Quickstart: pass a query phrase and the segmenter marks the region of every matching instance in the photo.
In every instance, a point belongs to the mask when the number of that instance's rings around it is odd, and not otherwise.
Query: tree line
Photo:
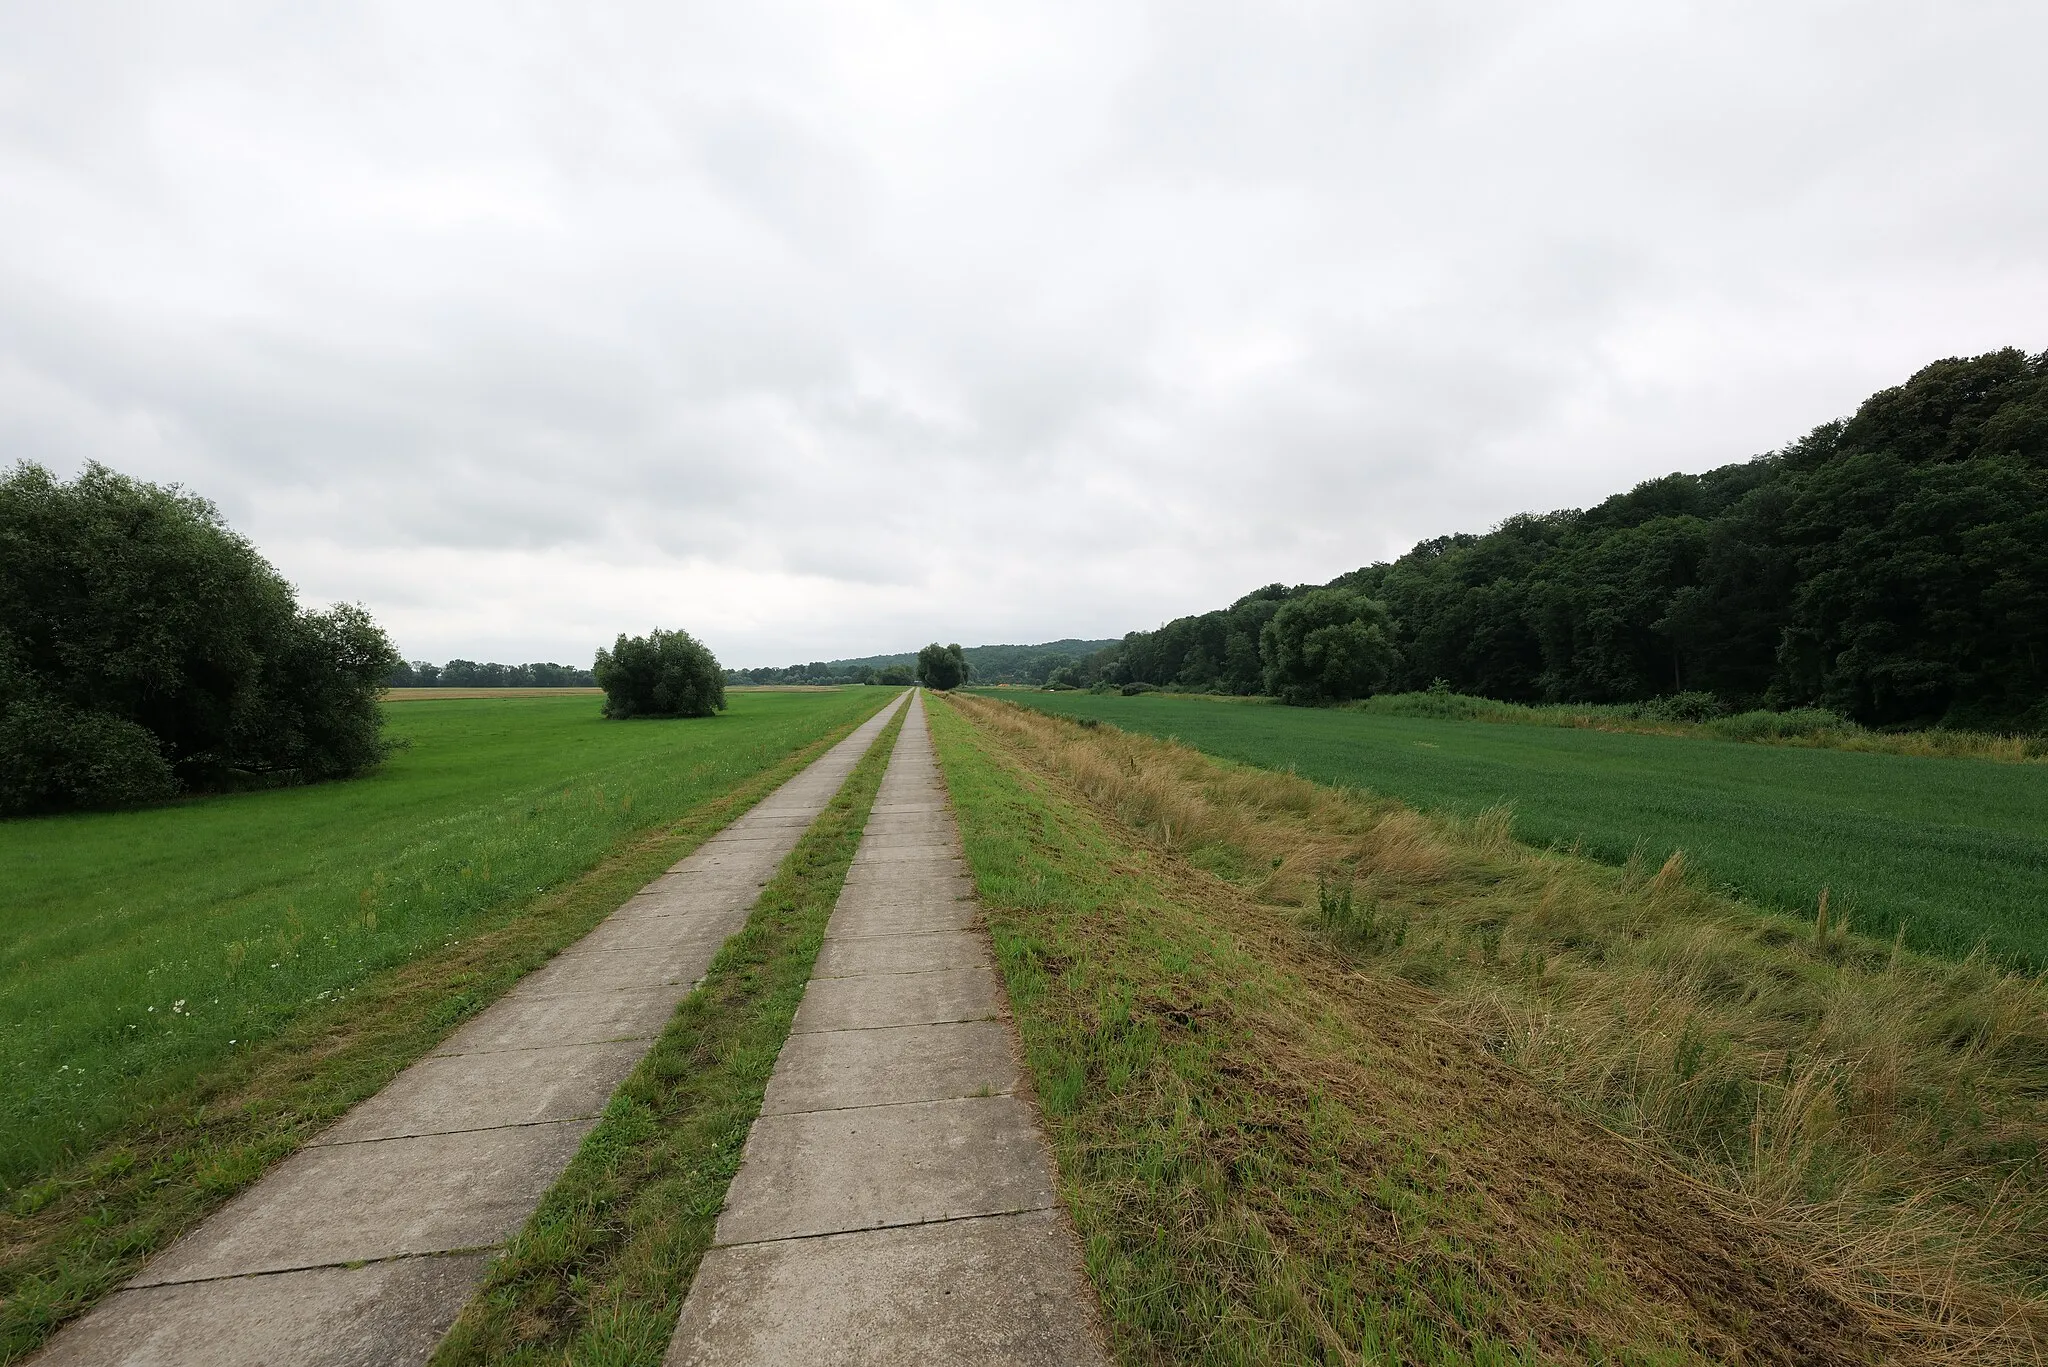
[[[1871,726],[1943,726],[1993,730],[2048,730],[2048,355],[2009,350],[1937,362],[1779,451],[1696,475],[1668,474],[1587,509],[1516,515],[1485,534],[1445,535],[1321,585],[1264,586],[1224,608],[1135,633],[1049,677],[1050,685],[1166,686],[1316,702],[1432,687],[1516,702],[1634,702],[1682,694],[1731,710],[1823,707]]]
[[[557,688],[598,686],[593,670],[549,662],[508,665],[504,664],[453,659],[440,666],[427,661],[399,662],[386,675],[385,684],[390,687],[509,688]]]

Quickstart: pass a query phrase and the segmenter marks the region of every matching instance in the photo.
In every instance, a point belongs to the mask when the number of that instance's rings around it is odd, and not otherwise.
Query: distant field
[[[1134,731],[1175,739],[1220,757],[1393,796],[1425,808],[1470,814],[1505,801],[1514,807],[1516,834],[1533,843],[1581,844],[1587,855],[1618,864],[1639,846],[1655,862],[1679,848],[1713,877],[1755,902],[1809,914],[1823,885],[1862,931],[1890,936],[1903,924],[1909,944],[1947,954],[1965,953],[1981,941],[1994,953],[2038,968],[2048,965],[2048,768],[1966,760],[1775,748],[1710,740],[1371,715],[1158,695],[1123,697],[1003,690],[1005,700],[1063,715],[1095,717]]]
[[[401,687],[386,689],[383,697],[386,702],[463,699],[508,699],[602,695],[602,689],[591,687],[527,688]]]
[[[716,719],[605,723],[585,696],[480,701],[443,695],[393,709],[389,728],[412,743],[368,779],[205,799],[158,809],[0,822],[0,1186],[11,1185],[104,1133],[151,1099],[177,1091],[231,1049],[271,1033],[297,1010],[463,933],[483,917],[578,875],[620,842],[730,788],[810,741],[872,712],[897,690],[851,689],[836,692],[742,695]]]

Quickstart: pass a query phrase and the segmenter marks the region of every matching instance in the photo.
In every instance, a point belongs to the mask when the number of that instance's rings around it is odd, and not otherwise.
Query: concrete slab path
[[[614,1089],[640,1060],[727,937],[741,928],[759,892],[903,702],[898,700],[674,867],[593,930],[189,1234],[159,1254],[128,1285],[53,1339],[34,1361],[44,1367],[244,1367],[365,1367],[424,1362],[474,1290],[491,1251],[517,1232],[568,1163]]]
[[[1018,1055],[919,699],[913,701],[797,1015],[666,1358],[667,1367],[763,1367],[767,1364],[1007,1364],[1084,1367],[1108,1363],[1075,1237],[1057,1204],[1051,1160],[1033,1106],[1020,1096]]]

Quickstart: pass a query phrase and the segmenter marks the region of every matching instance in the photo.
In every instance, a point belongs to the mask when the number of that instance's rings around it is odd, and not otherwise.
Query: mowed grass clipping
[[[762,892],[744,929],[728,940],[651,1051],[611,1100],[600,1122],[436,1351],[435,1367],[481,1364],[588,1364],[605,1367],[659,1367],[714,1225],[819,952],[824,933],[904,719],[896,715]]]
[[[388,730],[411,743],[374,775],[349,782],[202,799],[153,810],[0,822],[0,1186],[10,1190],[53,1170],[149,1107],[272,1036],[296,1015],[346,993],[370,976],[463,936],[482,921],[533,900],[592,867],[609,849],[672,820],[829,732],[869,715],[889,694],[859,689],[834,693],[741,695],[726,714],[706,720],[603,722],[592,698],[408,702],[389,709]]]
[[[1402,717],[1159,695],[1129,697],[1004,691],[1004,700],[1184,743],[1221,758],[1401,799],[1427,810],[1471,816],[1504,803],[1512,808],[1514,834],[1528,844],[1570,846],[1611,865],[1635,858],[1655,868],[1677,849],[1712,880],[1763,906],[1812,915],[1822,888],[1855,929],[1958,957],[1983,945],[1996,959],[2036,969],[2048,967],[2048,766],[1747,745],[1714,740]]]

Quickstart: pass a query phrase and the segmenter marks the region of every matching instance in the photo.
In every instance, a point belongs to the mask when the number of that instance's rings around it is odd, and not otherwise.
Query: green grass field
[[[996,696],[1059,715],[1097,718],[1132,731],[1173,738],[1222,758],[1393,796],[1423,808],[1471,814],[1500,803],[1512,804],[1517,836],[1536,844],[1579,844],[1588,855],[1619,864],[1640,846],[1646,859],[1659,862],[1674,848],[1745,898],[1772,907],[1810,912],[1823,885],[1859,930],[1890,936],[1903,924],[1908,943],[1935,952],[1961,955],[1982,941],[1997,956],[2036,968],[2048,966],[2048,768],[1977,761],[1766,747],[1711,740],[1385,716],[1158,695],[1130,697],[1005,691]]]
[[[806,743],[873,711],[895,690],[855,689],[838,692],[735,694],[730,712],[709,721],[603,722],[591,697],[402,702],[388,708],[388,732],[411,742],[374,775],[350,782],[195,800],[153,810],[0,822],[0,1183],[10,1187],[49,1169],[157,1099],[177,1092],[234,1050],[270,1035],[308,1004],[330,1001],[370,974],[462,937],[466,929],[590,868],[611,848],[742,782]]]

